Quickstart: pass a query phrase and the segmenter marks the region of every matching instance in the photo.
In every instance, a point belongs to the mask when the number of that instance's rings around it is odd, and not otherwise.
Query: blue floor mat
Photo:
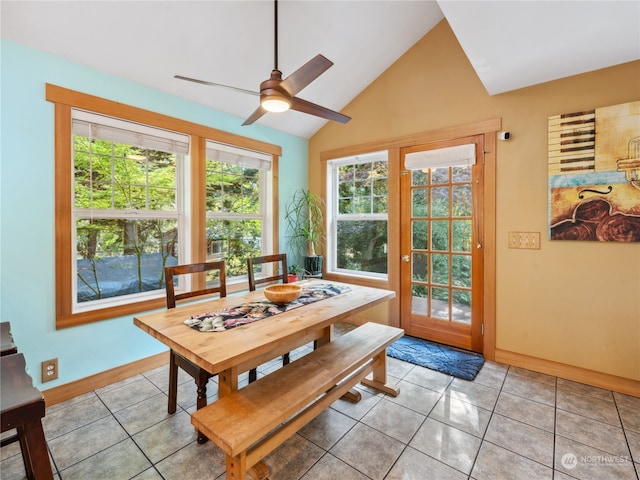
[[[387,349],[387,355],[411,363],[459,378],[467,380],[473,380],[484,364],[484,359],[481,355],[454,349],[450,347],[409,336],[404,336],[392,344]]]

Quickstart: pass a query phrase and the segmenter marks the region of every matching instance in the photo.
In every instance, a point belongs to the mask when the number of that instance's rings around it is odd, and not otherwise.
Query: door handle
[[[402,261],[406,263],[409,263],[410,262],[410,258],[409,255],[405,255],[401,257]]]

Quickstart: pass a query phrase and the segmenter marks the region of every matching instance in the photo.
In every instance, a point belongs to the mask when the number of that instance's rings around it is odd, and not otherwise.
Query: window
[[[384,151],[328,161],[327,167],[328,192],[327,199],[328,225],[328,266],[330,271],[338,273],[347,273],[385,278],[388,272],[387,252],[388,220],[388,153]]]
[[[72,117],[74,177],[73,188],[73,227],[75,231],[73,275],[77,280],[74,285],[74,311],[78,312],[117,302],[129,301],[129,296],[164,290],[164,266],[178,264],[179,217],[183,214],[180,198],[183,188],[180,182],[188,148],[188,136],[115,119],[78,110],[73,110]]]
[[[208,258],[222,258],[232,266],[228,276],[240,275],[240,266],[249,252],[268,253],[277,250],[277,202],[277,159],[281,154],[281,147],[47,84],[47,99],[55,105],[55,196],[56,327],[62,328],[165,306],[163,266],[204,261]],[[246,281],[230,288],[246,289]]]
[[[272,212],[271,199],[271,159],[269,155],[208,141],[207,145],[206,178],[206,231],[207,259],[224,259],[226,263],[228,281],[232,282],[240,277],[246,279],[246,258],[259,256],[273,252],[270,231],[272,220],[268,213]]]

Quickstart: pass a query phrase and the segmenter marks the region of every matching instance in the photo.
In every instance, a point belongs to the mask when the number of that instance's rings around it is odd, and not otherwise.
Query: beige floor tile
[[[154,464],[164,459],[190,443],[196,440],[197,434],[195,429],[190,422],[190,415],[185,412],[179,412],[145,430],[133,435],[133,439],[139,447],[144,453]]]
[[[311,442],[301,436],[296,434],[290,438],[271,453],[264,458],[264,462],[270,471],[269,480],[297,480],[315,464],[324,455],[325,451]]]
[[[411,441],[409,445],[419,451],[431,457],[464,473],[470,473],[472,467],[480,447],[482,440],[477,437],[435,420],[431,418],[427,418],[417,433]]]
[[[478,457],[471,474],[471,477],[477,480],[528,479],[545,480],[552,480],[553,476],[553,469],[488,442],[484,442],[481,447]]]
[[[429,415],[429,417],[456,428],[478,437],[483,437],[490,419],[491,415],[490,411],[463,401],[444,395],[436,405]]]
[[[404,451],[389,473],[384,480],[463,480],[468,479],[466,475],[445,464],[438,461],[429,456],[408,447]]]
[[[552,433],[530,426],[504,416],[498,414],[494,414],[491,419],[484,440],[499,446],[537,462],[552,468],[553,461],[554,437]]]
[[[382,399],[362,418],[361,422],[383,433],[404,443],[408,443],[425,420],[426,416],[418,413],[405,407],[393,403],[387,400]]]
[[[557,437],[555,453],[555,468],[561,472],[581,480],[603,480],[607,479],[618,480],[637,480],[637,475],[629,455],[613,455],[587,445],[561,437]]]
[[[545,430],[549,432],[553,432],[555,427],[555,408],[551,406],[529,400],[523,397],[504,392],[502,392],[499,397],[495,408],[495,412],[531,426]]]
[[[558,391],[556,404],[557,408],[581,415],[596,420],[618,427],[621,426],[619,414],[615,404],[611,401],[605,400],[576,391]]]
[[[334,480],[338,479],[343,480],[368,480],[368,477],[340,460],[331,454],[327,453],[306,473],[301,478],[301,480]]]
[[[74,430],[49,441],[48,442],[49,450],[58,469],[63,470],[109,447],[126,439],[128,436],[126,432],[118,423],[113,416],[109,416]]]
[[[584,444],[613,455],[630,455],[622,428],[618,428],[605,423],[594,420],[561,410],[557,410],[556,417],[556,435]]]
[[[374,480],[382,480],[405,448],[402,443],[367,426],[359,423],[346,434],[329,452],[335,456],[360,471]]]
[[[73,480],[131,478],[150,468],[152,466],[148,459],[141,452],[130,438],[128,438],[118,443],[61,471],[62,477],[66,480]]]
[[[328,408],[298,432],[302,436],[322,448],[328,450],[357,423],[354,419],[332,408]]]
[[[460,379],[454,379],[448,387],[445,393],[451,397],[483,408],[489,410],[493,410],[500,394],[500,390],[480,384]]]

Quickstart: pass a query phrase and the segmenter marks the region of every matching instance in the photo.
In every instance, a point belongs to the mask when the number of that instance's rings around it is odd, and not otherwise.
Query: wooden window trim
[[[274,228],[273,233],[273,247],[278,249],[278,159],[282,154],[282,147],[194,123],[46,83],[46,100],[54,103],[54,115],[55,137],[54,145],[55,167],[55,244],[56,328],[60,329],[121,316],[166,306],[165,299],[159,298],[77,313],[72,312],[72,280],[71,256],[72,202],[73,196],[71,150],[72,126],[71,118],[72,107],[179,132],[190,135],[192,140],[191,163],[192,176],[191,187],[191,211],[193,216],[191,224],[192,258],[196,262],[206,257],[206,247],[204,243],[205,215],[204,184],[192,180],[201,178],[205,160],[205,139],[212,140],[266,153],[272,155]]]

